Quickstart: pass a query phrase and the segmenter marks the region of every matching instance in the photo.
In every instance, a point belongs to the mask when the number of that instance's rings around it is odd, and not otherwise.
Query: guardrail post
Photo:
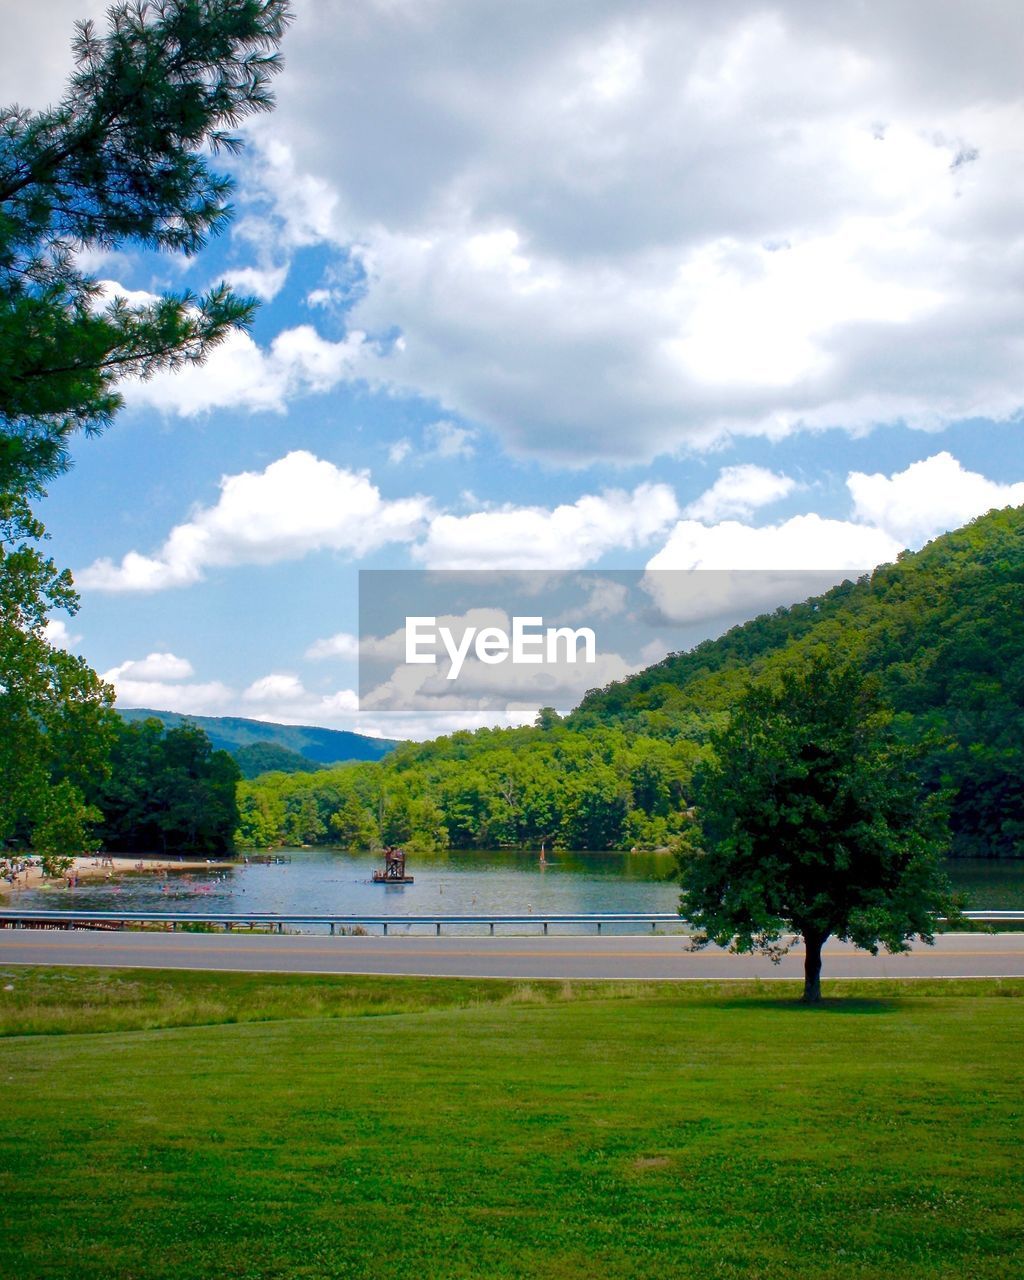
[[[439,921],[436,924],[436,936],[440,936],[441,930],[441,925]]]
[[[383,925],[383,936],[388,936],[388,922],[384,920]]]
[[[601,935],[602,927],[602,922],[598,920],[597,925],[597,933]]]
[[[279,935],[283,933],[283,923],[278,921],[276,931]]]
[[[548,934],[548,923],[546,920],[543,924],[543,933],[546,937]]]
[[[495,925],[492,920],[489,925],[490,935],[494,936],[495,930]]]
[[[335,935],[335,923],[331,922],[329,927],[330,929],[330,935],[333,936]]]

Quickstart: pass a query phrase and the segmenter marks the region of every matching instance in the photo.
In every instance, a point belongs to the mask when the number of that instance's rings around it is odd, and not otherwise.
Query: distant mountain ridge
[[[286,725],[229,716],[217,717],[191,715],[145,708],[117,709],[123,719],[130,722],[154,718],[171,728],[186,721],[196,724],[206,732],[214,749],[225,750],[236,757],[247,748],[262,745],[269,745],[309,762],[311,767],[345,762],[378,760],[390,753],[397,744],[394,740],[375,738],[348,731],[301,725]],[[242,764],[259,753],[247,752],[242,758]],[[277,755],[278,767],[285,764],[287,757]],[[289,767],[296,768],[298,763],[292,759]]]

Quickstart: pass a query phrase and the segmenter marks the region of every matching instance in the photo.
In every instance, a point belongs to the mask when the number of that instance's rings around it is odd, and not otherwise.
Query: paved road
[[[667,979],[792,978],[801,976],[803,953],[799,946],[777,966],[760,957],[733,956],[715,947],[691,954],[681,936],[415,937],[290,936],[61,931],[2,929],[0,933],[0,965],[69,965],[275,972],[525,978]],[[916,946],[910,954],[871,956],[839,942],[827,945],[823,969],[824,977],[1024,977],[1024,933],[991,935],[951,934],[939,937],[934,947]]]

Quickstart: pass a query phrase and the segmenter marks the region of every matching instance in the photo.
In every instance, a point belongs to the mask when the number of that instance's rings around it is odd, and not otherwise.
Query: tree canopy
[[[101,815],[84,800],[106,775],[113,693],[83,661],[49,644],[44,624],[51,609],[74,613],[79,602],[70,577],[38,549],[46,533],[28,503],[45,495],[45,484],[68,465],[68,442],[74,431],[99,432],[122,404],[119,382],[200,361],[234,329],[250,324],[255,304],[220,284],[201,298],[187,292],[131,300],[107,294],[83,265],[83,252],[132,246],[194,255],[230,218],[231,179],[211,168],[211,156],[240,148],[233,130],[247,115],[271,108],[269,82],[279,67],[277,48],[290,17],[286,0],[125,0],[110,7],[106,33],[79,22],[74,43],[75,70],[59,105],[37,112],[10,105],[0,111],[0,847],[29,843],[52,858],[90,844],[89,826]],[[188,805],[174,800],[180,828],[189,832]]]
[[[34,846],[51,859],[59,855],[61,848],[80,851],[89,845],[88,823],[98,815],[85,804],[84,792],[90,781],[106,772],[106,752],[113,732],[112,692],[81,659],[53,646],[46,637],[48,610],[58,607],[73,614],[78,605],[68,572],[59,570],[37,547],[44,533],[22,498],[0,492],[0,858],[6,845]]]
[[[711,941],[738,951],[760,950],[778,959],[789,946],[784,937],[791,931],[802,935],[805,949],[805,1001],[820,1000],[821,949],[827,939],[835,936],[876,953],[880,945],[892,952],[904,951],[914,935],[931,942],[937,914],[956,910],[940,861],[949,846],[944,794],[935,791],[925,794],[913,759],[915,753],[891,734],[891,718],[879,702],[876,681],[820,652],[803,668],[751,684],[734,709],[727,727],[712,735],[712,756],[697,784],[698,815],[679,852],[682,892],[681,911],[695,929],[695,946]]]
[[[155,719],[127,724],[118,720],[111,755],[110,775],[92,790],[90,798],[98,811],[98,838],[110,851],[219,854],[230,851],[239,819],[235,789],[242,773],[228,752],[213,750],[206,734],[199,727],[187,723],[168,729]]]
[[[193,255],[230,219],[231,178],[210,168],[209,155],[238,150],[240,141],[232,131],[245,116],[271,108],[269,81],[280,65],[277,48],[290,17],[286,0],[128,0],[109,9],[107,32],[99,35],[91,22],[79,22],[74,43],[75,71],[59,105],[36,113],[13,105],[0,111],[0,489],[34,490],[66,465],[68,436],[77,428],[95,432],[108,424],[121,403],[118,381],[201,360],[233,329],[250,323],[255,303],[219,285],[200,298],[186,291],[141,302],[103,296],[98,282],[81,267],[81,250],[111,250],[129,244]]]

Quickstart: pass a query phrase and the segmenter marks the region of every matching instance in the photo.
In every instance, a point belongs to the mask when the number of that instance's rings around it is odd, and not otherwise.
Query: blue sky
[[[78,442],[73,472],[55,482],[42,510],[56,559],[75,568],[83,609],[62,634],[117,686],[121,703],[395,732],[397,727],[357,711],[355,662],[345,637],[356,633],[359,568],[815,569],[868,567],[996,505],[1024,501],[1023,107],[1018,75],[1022,38],[1016,5],[893,4],[589,3],[499,5],[488,0],[299,0],[274,113],[248,129],[231,231],[190,263],[131,252],[88,260],[117,293],[207,286],[223,277],[265,298],[252,335],[232,342],[203,369],[124,388],[129,405],[103,438]],[[37,106],[60,93],[72,20],[90,14],[89,0],[52,0],[45,15],[5,2],[13,40],[1,57],[7,96]],[[396,730],[419,735],[438,727],[408,720]]]

